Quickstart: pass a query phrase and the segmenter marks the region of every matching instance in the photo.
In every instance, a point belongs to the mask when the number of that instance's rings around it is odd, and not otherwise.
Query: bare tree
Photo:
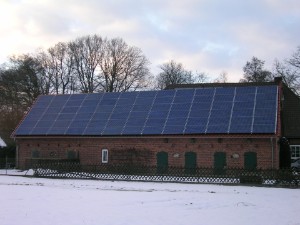
[[[285,84],[290,88],[297,94],[300,95],[300,46],[299,46],[289,59],[286,59],[282,62],[277,61],[279,60],[275,60],[274,67],[274,75],[282,77]]]
[[[116,39],[106,40],[105,42],[103,54],[102,54],[100,66],[101,70],[101,79],[100,84],[103,91],[108,92],[122,92],[131,90],[132,91],[143,88],[147,86],[147,79],[150,74],[148,67],[149,62],[140,49],[136,47],[131,47],[126,44],[121,38],[114,38]]]
[[[33,59],[40,67],[36,78],[42,94],[62,94],[78,92],[88,93],[99,92],[118,92],[140,90],[145,88],[149,88],[151,74],[148,67],[149,62],[140,49],[136,47],[129,46],[120,38],[115,38],[110,40],[104,39],[97,35],[92,36],[84,36],[68,43],[59,43],[45,51],[39,51]]]
[[[69,43],[69,48],[71,52],[72,56],[74,60],[74,72],[80,83],[80,88],[81,92],[86,93],[92,93],[98,90],[100,85],[100,68],[99,64],[102,57],[103,51],[103,39],[99,36],[96,35],[92,36],[87,36],[79,38]]]
[[[275,72],[274,71],[275,76],[282,77],[283,80],[285,84],[297,94],[300,95],[300,77],[299,70],[286,63],[280,63],[280,62],[276,60],[274,64],[274,68]]]
[[[294,90],[294,92],[299,94],[300,88],[300,76],[299,71],[296,70],[288,64],[286,63],[282,63],[277,60],[275,60],[274,67],[275,73],[274,71],[275,76],[280,77],[282,77],[283,80],[286,85],[290,88]]]
[[[209,76],[204,72],[196,72],[195,76],[194,74],[192,80],[194,83],[208,83],[209,81]]]
[[[158,67],[163,71],[157,75],[157,88],[163,90],[161,89],[165,89],[168,85],[179,84],[186,84],[193,83],[194,81],[192,72],[185,69],[183,65],[180,63],[178,63],[173,60],[169,62],[163,64]]]
[[[292,54],[292,56],[288,61],[289,64],[294,67],[298,69],[299,71],[300,69],[300,46],[298,46],[296,51]]]
[[[48,58],[49,68],[51,75],[49,75],[52,79],[51,78],[52,85],[56,94],[62,94],[71,93],[72,91],[71,81],[73,81],[74,77],[73,78],[74,64],[74,60],[70,51],[67,44],[66,43],[62,43],[60,42],[53,47],[48,49]]]
[[[272,79],[272,74],[271,72],[264,69],[264,64],[265,62],[255,57],[252,57],[251,61],[246,63],[246,64],[243,68],[244,74],[244,78],[239,81],[242,82],[262,82],[271,81]]]
[[[41,94],[47,95],[51,93],[53,93],[52,82],[52,78],[53,76],[51,64],[49,61],[49,57],[48,56],[44,51],[40,50],[41,51],[37,52],[36,57],[37,62],[40,64],[42,69],[40,74],[39,77],[39,85],[41,89]]]
[[[227,83],[228,81],[228,77],[227,72],[223,72],[225,71],[221,72],[219,76],[214,81],[214,83]]]

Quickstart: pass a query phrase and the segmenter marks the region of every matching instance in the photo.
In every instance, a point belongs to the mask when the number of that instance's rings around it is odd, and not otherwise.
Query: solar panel
[[[142,131],[142,134],[147,135],[154,135],[161,134],[163,130],[163,126],[145,126]]]
[[[144,124],[146,119],[144,118],[133,118],[129,119],[126,123],[126,126],[140,126]]]
[[[82,134],[84,131],[84,127],[69,127],[65,132],[64,134],[67,135],[82,135]],[[60,135],[54,132],[53,133],[49,132],[48,135]]]
[[[186,119],[189,113],[189,111],[190,110],[186,109],[181,110],[171,109],[168,116],[168,120],[171,119],[181,118],[185,118]]]
[[[164,130],[161,132],[164,134],[183,134],[184,129],[184,125],[180,126],[175,126],[167,125],[169,126],[165,126]]]
[[[189,115],[189,118],[194,118],[194,117],[198,118],[199,117],[204,117],[208,118],[209,116],[210,110],[208,109],[204,109],[202,106],[200,109],[194,108],[192,107],[191,111]]]
[[[166,123],[166,126],[184,126],[186,123],[186,117],[179,117],[177,118],[169,118]]]
[[[45,111],[45,109],[43,108],[36,108],[30,112],[30,115],[28,115],[28,119],[31,118],[29,119],[35,120],[41,116]]]
[[[145,126],[147,126],[152,127],[150,126],[159,127],[163,127],[163,126],[165,123],[165,118],[150,118],[146,121]]]
[[[155,91],[115,93],[80,94],[49,96],[39,97],[27,116],[15,132],[15,136],[22,135],[95,135],[99,136],[120,135],[149,135],[172,134],[205,134],[230,133],[234,134],[245,133],[274,133],[276,128],[277,104],[277,86],[224,87]]]
[[[153,102],[153,98],[147,98],[149,97],[144,98],[140,97],[136,99],[135,105],[142,107],[144,106],[147,107],[151,107],[151,106]]]
[[[106,126],[102,132],[102,135],[120,135],[122,133],[123,127],[124,126]]]
[[[195,92],[195,96],[210,96],[212,97],[214,93],[215,89],[216,88],[198,88],[200,89],[196,89]]]
[[[43,96],[43,98],[38,98],[37,102],[36,103],[37,108],[40,104],[41,105],[47,106],[51,103],[52,99],[56,96],[52,95],[45,95],[47,96]]]
[[[31,127],[21,126],[19,127],[18,128],[16,132],[16,135],[30,135],[31,133],[32,127],[30,126]],[[44,134],[43,132],[42,134]]]
[[[155,100],[155,104],[171,104],[173,100],[173,97],[171,96],[167,96],[163,97],[157,97]]]
[[[107,121],[107,119],[103,119],[103,117],[97,117],[102,119],[96,119],[94,118],[90,120],[87,126],[84,131],[84,134],[87,135],[95,135],[99,134],[103,130],[105,125],[106,125]]]
[[[122,134],[125,135],[138,135],[142,133],[143,127],[142,125],[136,126],[132,126],[126,125],[125,129],[122,130]]]
[[[206,126],[196,125],[192,125],[194,126],[186,126],[185,129],[184,133],[187,134],[204,134],[206,130]]]
[[[129,116],[130,115],[129,112],[114,112],[110,115],[110,119],[121,119],[126,120]]]
[[[49,128],[47,127],[36,127],[38,128],[32,129],[34,130],[29,133],[32,135],[41,135],[42,134],[47,133],[47,132]]]
[[[228,128],[228,124],[221,124],[217,125],[209,125],[206,130],[206,134],[222,134],[227,133]]]

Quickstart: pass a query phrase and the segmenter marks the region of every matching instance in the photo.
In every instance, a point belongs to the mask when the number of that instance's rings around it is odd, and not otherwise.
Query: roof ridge
[[[183,84],[175,84],[169,85],[164,89],[167,90],[171,89],[190,88],[197,88],[216,87],[238,87],[257,86],[264,86],[275,85],[279,85],[273,81],[269,81],[271,82],[239,82],[233,83],[235,82],[227,83],[201,83]]]

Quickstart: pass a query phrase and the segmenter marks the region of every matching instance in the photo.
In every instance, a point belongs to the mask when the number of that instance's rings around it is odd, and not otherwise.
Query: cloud
[[[152,64],[151,70],[154,74],[158,72],[158,65],[173,59],[184,64],[187,69],[200,72],[207,72],[216,78],[222,70],[228,72],[229,80],[238,81],[242,76],[242,68],[253,55],[265,61],[267,66],[271,68],[274,58],[282,59],[290,56],[299,44],[300,30],[296,28],[300,25],[300,2],[296,0],[247,0],[243,1],[233,0],[188,0],[184,1],[174,0],[143,0],[138,2],[133,0],[114,1],[94,0],[81,1],[77,0],[67,0],[63,1],[53,0],[23,0],[15,1],[1,0],[0,5],[0,20],[5,22],[0,23],[0,63],[5,61],[8,55],[33,52],[39,47],[48,48],[60,41],[68,41],[84,35],[98,34],[104,37],[122,37],[128,44],[140,47]]]

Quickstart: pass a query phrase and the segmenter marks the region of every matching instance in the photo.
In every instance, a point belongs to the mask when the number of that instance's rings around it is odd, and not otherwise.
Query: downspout
[[[20,145],[16,144],[16,168],[19,168],[19,146]]]
[[[274,148],[273,141],[273,137],[270,138],[271,146],[271,152],[272,156],[271,157],[272,161],[271,166],[272,164],[272,169],[274,169]]]
[[[280,149],[280,145],[278,150],[278,146],[277,142],[280,138],[284,132],[283,125],[284,127],[283,118],[283,102],[284,98],[283,91],[283,86],[282,77],[275,77],[274,79],[274,83],[278,86],[277,93],[278,97],[277,102],[277,113],[276,122],[277,126],[275,129],[275,141],[276,161],[276,168],[277,170],[280,166],[280,153],[279,155]],[[272,155],[272,169],[274,169],[274,143],[273,141],[274,137],[271,137],[270,139],[271,143]]]

